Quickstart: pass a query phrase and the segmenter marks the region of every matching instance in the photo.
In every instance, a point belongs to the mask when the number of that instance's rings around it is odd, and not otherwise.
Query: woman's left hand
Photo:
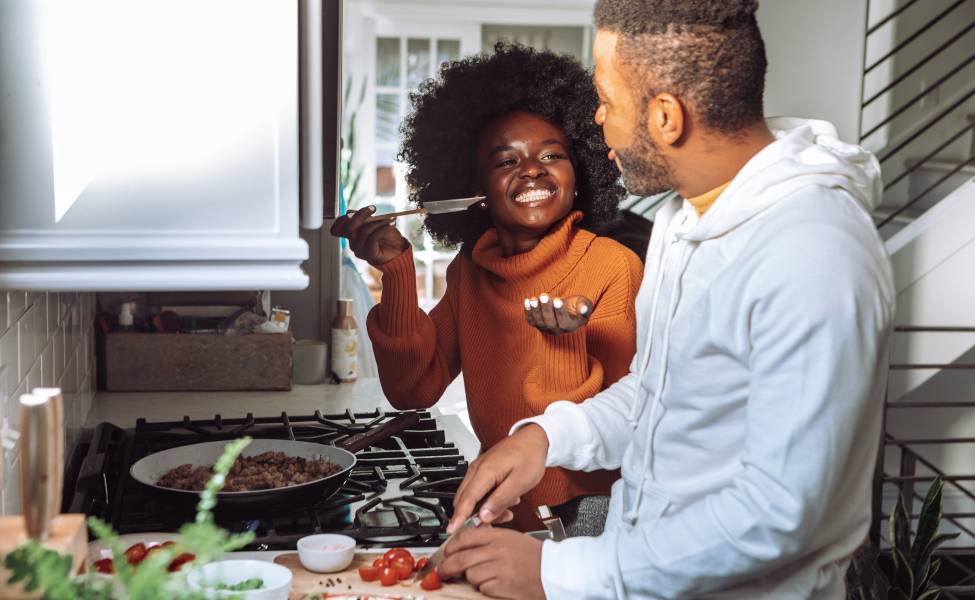
[[[584,296],[575,295],[564,298],[553,298],[546,294],[541,294],[537,297],[526,298],[524,302],[526,319],[528,323],[546,334],[558,335],[573,332],[586,324],[591,316],[594,306],[592,301]]]

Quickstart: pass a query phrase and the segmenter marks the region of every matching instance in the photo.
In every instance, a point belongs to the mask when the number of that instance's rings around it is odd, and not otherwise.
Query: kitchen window
[[[574,56],[584,64],[591,65],[591,4],[567,1],[564,6],[526,0],[524,7],[501,18],[492,2],[477,2],[464,6],[428,0],[406,4],[374,0],[354,0],[346,4],[345,98],[345,161],[355,166],[346,177],[345,198],[350,209],[375,203],[378,213],[410,209],[404,166],[396,160],[400,142],[399,126],[411,109],[409,97],[426,78],[435,77],[442,63],[481,52],[490,52],[498,39]],[[413,243],[419,304],[425,310],[433,309],[446,289],[445,271],[457,250],[440,246],[422,229],[422,217],[406,217],[397,220],[397,227]],[[362,261],[352,260],[376,302],[381,294],[381,274]],[[418,14],[428,9],[432,19],[419,19]]]

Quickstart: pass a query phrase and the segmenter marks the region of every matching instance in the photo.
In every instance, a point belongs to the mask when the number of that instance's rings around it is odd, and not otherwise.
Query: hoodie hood
[[[883,190],[879,163],[874,155],[858,146],[841,141],[834,126],[826,121],[794,118],[773,118],[766,121],[776,140],[750,159],[698,224],[682,237],[691,241],[702,241],[723,235],[754,217],[800,188],[811,186],[819,186],[846,190],[868,216],[881,200]]]

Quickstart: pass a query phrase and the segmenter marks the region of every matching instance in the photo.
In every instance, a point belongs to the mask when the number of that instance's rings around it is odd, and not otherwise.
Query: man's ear
[[[685,130],[685,110],[678,98],[668,93],[661,93],[649,100],[647,114],[647,121],[646,125],[651,136],[659,144],[670,146],[677,144],[682,138]]]

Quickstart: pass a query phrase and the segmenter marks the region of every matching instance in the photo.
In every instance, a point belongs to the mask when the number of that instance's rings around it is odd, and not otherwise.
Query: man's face
[[[593,54],[595,61],[595,82],[601,103],[595,115],[595,122],[602,127],[606,144],[610,147],[609,159],[615,161],[622,174],[624,184],[631,194],[639,196],[650,196],[673,188],[671,168],[669,163],[650,134],[646,107],[641,104],[639,93],[632,89],[627,77],[617,66],[617,44],[620,34],[604,30],[598,30],[594,40]]]

